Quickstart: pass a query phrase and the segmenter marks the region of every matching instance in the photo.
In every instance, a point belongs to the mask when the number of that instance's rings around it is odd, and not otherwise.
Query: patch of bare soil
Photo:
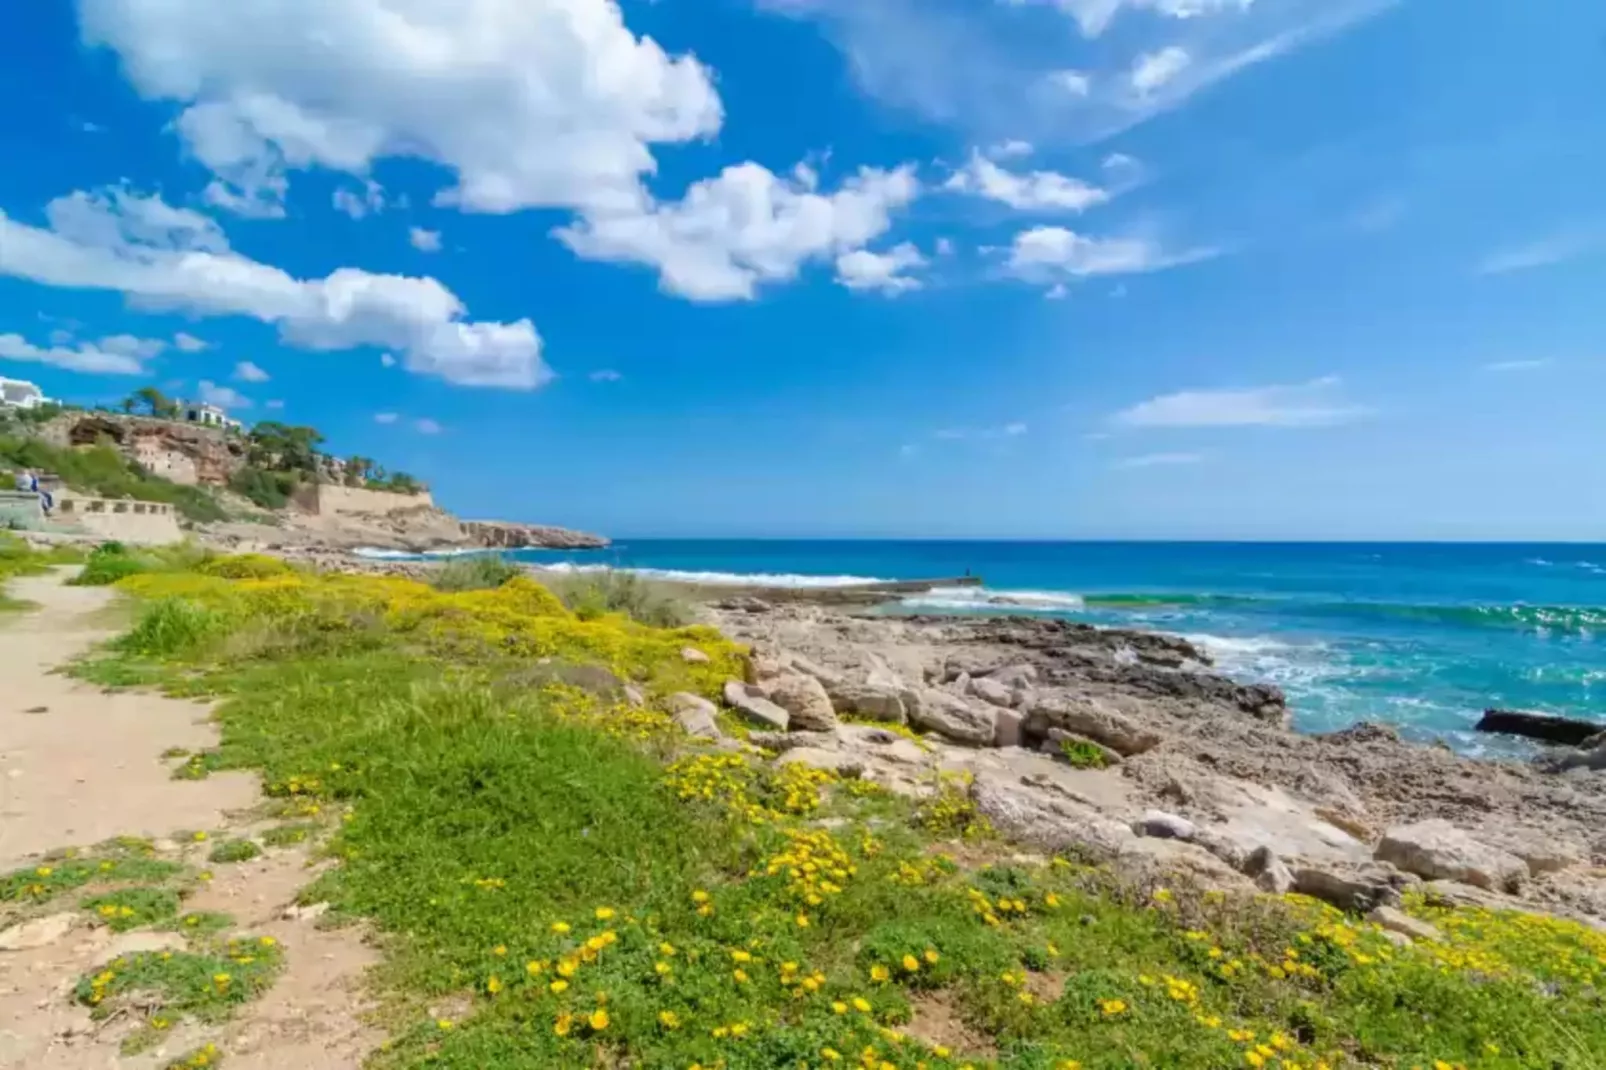
[[[996,1056],[997,1050],[990,1037],[966,1025],[959,1015],[949,993],[940,991],[920,994],[911,1001],[912,1018],[902,1032],[932,1047],[946,1047],[956,1055],[987,1059]]]
[[[214,874],[184,902],[185,911],[220,911],[233,916],[235,933],[274,937],[284,950],[284,969],[271,989],[221,1025],[178,1024],[151,1050],[125,1058],[118,1049],[140,1022],[132,1013],[97,1021],[71,996],[77,979],[122,953],[184,946],[180,935],[142,930],[118,936],[75,907],[84,892],[67,895],[1,933],[0,968],[0,1070],[155,1070],[209,1042],[238,1070],[343,1070],[356,1067],[384,1036],[367,1021],[371,1007],[361,983],[378,956],[358,930],[322,928],[314,911],[293,910],[298,893],[318,874],[307,845],[271,850],[245,863],[207,864],[208,844],[172,845],[167,850]],[[109,694],[51,672],[109,635],[106,611],[114,596],[102,589],[62,587],[59,575],[14,581],[11,593],[38,605],[0,635],[0,873],[33,863],[48,849],[95,844],[119,835],[163,836],[177,829],[209,829],[216,835],[250,836],[252,807],[260,801],[255,777],[240,773],[217,774],[199,781],[173,780],[160,755],[174,745],[196,750],[217,744],[217,732],[204,706],[151,694]]]

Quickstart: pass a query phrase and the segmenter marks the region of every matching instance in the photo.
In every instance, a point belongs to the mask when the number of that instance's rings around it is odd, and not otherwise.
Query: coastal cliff
[[[511,522],[510,521],[461,521],[461,527],[470,544],[490,548],[516,549],[535,548],[575,550],[604,548],[610,545],[610,540],[603,536],[558,527]]]

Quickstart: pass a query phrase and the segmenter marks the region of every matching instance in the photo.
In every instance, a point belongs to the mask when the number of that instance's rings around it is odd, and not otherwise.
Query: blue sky
[[[1584,0],[1526,4],[1440,0],[664,0],[80,0],[12,6],[0,22],[0,370],[74,402],[115,401],[144,383],[229,401],[237,416],[317,425],[336,453],[369,455],[425,478],[458,513],[582,526],[618,535],[1605,539],[1606,365],[1606,15]]]

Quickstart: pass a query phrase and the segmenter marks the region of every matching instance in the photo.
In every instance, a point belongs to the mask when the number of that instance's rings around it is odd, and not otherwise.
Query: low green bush
[[[667,585],[646,579],[633,572],[614,570],[600,570],[570,574],[548,573],[541,576],[541,582],[561,598],[567,607],[584,621],[610,613],[621,613],[640,623],[653,627],[669,628],[684,627],[697,619],[691,606]]]
[[[522,572],[519,566],[496,554],[466,556],[453,559],[438,569],[430,580],[432,586],[441,591],[452,592],[498,588]]]

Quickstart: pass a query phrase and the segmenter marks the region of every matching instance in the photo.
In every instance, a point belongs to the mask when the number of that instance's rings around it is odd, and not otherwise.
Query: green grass
[[[247,937],[219,943],[199,950],[147,952],[119,957],[99,971],[81,976],[74,989],[74,998],[91,1009],[91,1017],[105,1018],[131,1001],[141,1014],[170,1021],[189,1016],[204,1022],[220,1022],[244,1003],[266,991],[282,964],[282,950],[269,937]]]
[[[255,843],[246,839],[232,839],[219,842],[211,849],[208,861],[219,864],[226,864],[244,862],[258,857],[261,853],[261,848]]]
[[[430,584],[438,590],[451,592],[497,588],[522,572],[518,565],[496,554],[476,554],[452,559],[437,569],[430,578]]]
[[[271,827],[264,831],[261,838],[265,846],[272,848],[279,848],[293,846],[303,843],[318,833],[320,826],[310,822],[292,822]]]
[[[151,846],[145,841],[130,839],[110,843],[91,850],[59,852],[35,865],[14,871],[0,878],[0,904],[45,902],[88,885],[158,884],[178,876],[184,869],[179,863],[157,858]]]
[[[165,888],[136,887],[85,898],[80,904],[83,909],[92,913],[104,924],[116,932],[124,932],[171,921],[178,915],[180,899],[176,891]]]
[[[494,688],[506,662],[436,660],[376,625],[363,647],[253,644],[248,658],[230,654],[230,635],[265,623],[215,609],[202,630],[176,626],[187,610],[152,601],[112,659],[129,679],[154,671],[187,692],[218,693],[222,742],[209,766],[258,770],[280,813],[334,829],[326,850],[339,863],[302,896],[372,925],[388,953],[379,980],[393,1037],[373,1065],[438,1070],[611,1067],[748,1070],[839,1064],[903,1070],[995,1066],[1003,1070],[1265,1067],[1394,1070],[1445,1065],[1492,1070],[1591,1070],[1606,1063],[1606,936],[1570,923],[1409,903],[1446,932],[1446,944],[1396,949],[1374,927],[1307,900],[1229,897],[1151,878],[1136,882],[1064,859],[1023,865],[975,812],[962,778],[942,778],[918,806],[854,781],[719,752],[690,751],[660,712],[609,708],[569,691]],[[204,1018],[241,990],[215,991],[208,978],[224,965],[199,953],[136,963],[79,995],[162,991],[164,1004]]]
[[[1108,764],[1108,760],[1102,748],[1090,741],[1078,739],[1063,739],[1059,746],[1060,753],[1072,767],[1082,769],[1102,769]]]

